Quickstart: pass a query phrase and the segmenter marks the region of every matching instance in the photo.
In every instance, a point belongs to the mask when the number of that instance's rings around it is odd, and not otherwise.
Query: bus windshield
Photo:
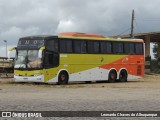
[[[15,66],[13,67],[18,68],[25,68],[23,69],[28,68],[41,68],[42,66],[42,61],[39,57],[38,59],[38,50],[18,50],[17,52],[17,56],[15,60]]]

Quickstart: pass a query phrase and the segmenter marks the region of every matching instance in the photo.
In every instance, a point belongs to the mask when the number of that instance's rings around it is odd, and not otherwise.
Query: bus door
[[[44,81],[47,81],[51,79],[55,76],[56,73],[54,73],[55,70],[53,69],[59,66],[59,53],[50,51],[45,51],[44,58],[44,69],[45,67],[44,72]]]

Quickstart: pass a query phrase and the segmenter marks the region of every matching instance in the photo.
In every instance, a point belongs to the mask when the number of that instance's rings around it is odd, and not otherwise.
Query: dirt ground
[[[140,79],[130,80],[127,81],[129,82],[120,83],[122,82],[111,83],[103,82],[97,83],[93,81],[91,84],[87,84],[83,82],[72,82],[71,84],[71,81],[68,85],[64,85],[48,84],[42,84],[26,83],[14,83],[14,80],[11,78],[0,78],[0,87],[5,87],[10,86],[14,87],[15,86],[22,87],[26,86],[24,87],[30,87],[34,86],[33,90],[36,87],[44,87],[61,88],[147,88],[160,89],[160,75],[158,74],[153,74],[151,75],[145,75],[145,77]]]
[[[55,85],[41,84],[15,83],[10,79],[0,79],[0,111],[31,111],[29,110],[38,111],[160,111],[160,75],[145,75],[143,79],[134,80],[124,83],[116,82],[118,83],[96,83],[94,82],[90,84],[80,83],[71,83],[68,85]]]

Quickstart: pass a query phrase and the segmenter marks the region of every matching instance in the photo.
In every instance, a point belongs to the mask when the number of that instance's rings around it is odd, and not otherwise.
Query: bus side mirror
[[[42,58],[42,53],[44,49],[45,51],[45,47],[41,47],[39,50],[38,54],[38,58]]]
[[[10,48],[8,52],[8,59],[10,59],[10,55],[11,51],[18,49],[15,47],[11,48]]]

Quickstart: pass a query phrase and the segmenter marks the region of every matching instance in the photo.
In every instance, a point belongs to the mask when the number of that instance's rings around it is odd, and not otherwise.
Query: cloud
[[[117,35],[123,33],[129,33],[130,31],[131,13],[133,8],[135,11],[135,20],[136,22],[134,32],[140,32],[159,31],[159,25],[160,19],[158,18],[160,10],[159,6],[160,2],[159,0],[154,0],[154,2],[149,0],[98,0],[100,1],[94,0],[45,0],[22,0],[0,0],[0,17],[1,15],[0,24],[0,43],[3,47],[3,40],[6,39],[9,45],[16,45],[19,38],[23,36],[33,35],[40,34],[56,34],[60,32],[71,31],[91,33],[95,33],[102,34],[106,36],[113,35]]]

